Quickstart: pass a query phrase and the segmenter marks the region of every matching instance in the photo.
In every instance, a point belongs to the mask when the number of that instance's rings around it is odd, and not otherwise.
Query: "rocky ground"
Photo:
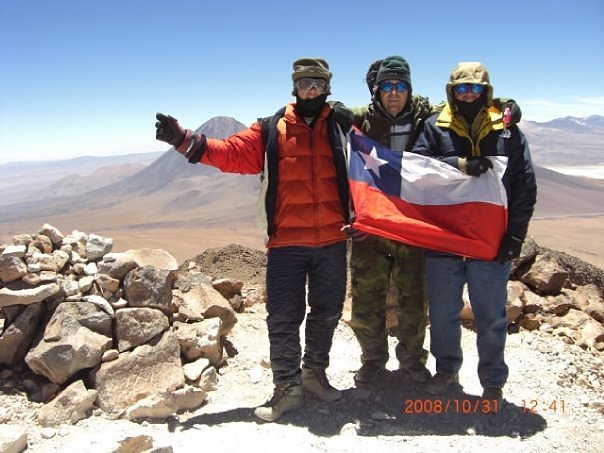
[[[604,435],[603,363],[601,354],[586,351],[544,333],[523,331],[509,336],[507,354],[510,371],[503,410],[498,415],[475,413],[474,407],[481,390],[476,375],[475,333],[464,328],[463,346],[467,356],[459,379],[463,387],[441,398],[430,397],[398,371],[394,359],[389,362],[389,372],[370,391],[354,388],[353,373],[358,366],[359,350],[351,330],[343,319],[336,332],[329,375],[332,383],[344,392],[343,400],[329,405],[307,395],[304,409],[284,416],[278,423],[264,423],[254,418],[253,409],[269,397],[272,389],[269,370],[266,366],[268,344],[264,319],[266,314],[262,305],[256,305],[240,315],[230,339],[237,352],[222,369],[217,389],[209,394],[208,403],[193,413],[186,413],[162,422],[144,421],[140,423],[107,419],[99,412],[76,424],[57,428],[41,428],[36,422],[37,404],[29,402],[22,394],[4,389],[0,394],[0,421],[27,425],[30,452],[119,452],[120,443],[128,438],[142,435],[150,436],[155,447],[170,447],[176,452],[195,452],[218,447],[220,451],[297,452],[320,451],[330,452],[383,451],[499,451],[547,452],[560,449],[580,452],[601,451]],[[439,403],[445,406],[450,401],[448,409],[437,409]],[[434,364],[431,360],[428,367],[434,372]]]
[[[382,452],[419,451],[500,451],[547,452],[555,450],[583,452],[602,451],[604,436],[604,354],[564,342],[567,337],[554,337],[547,330],[521,331],[509,335],[506,356],[511,374],[504,395],[506,400],[499,414],[484,414],[477,403],[481,390],[476,374],[475,334],[468,328],[463,329],[464,365],[460,374],[461,387],[442,397],[430,396],[398,370],[394,359],[388,363],[388,372],[370,389],[355,388],[353,373],[359,366],[360,349],[348,324],[348,308],[336,331],[328,374],[333,385],[343,391],[343,399],[330,405],[307,395],[304,408],[286,415],[278,423],[265,423],[255,418],[252,411],[272,394],[264,304],[255,304],[238,315],[238,322],[228,337],[230,356],[222,368],[216,390],[209,392],[207,402],[195,412],[182,413],[163,421],[140,421],[114,420],[97,408],[91,416],[74,424],[44,429],[37,423],[37,410],[42,404],[30,401],[23,392],[24,384],[4,377],[0,369],[0,438],[4,427],[18,425],[28,434],[28,452],[51,453],[109,452],[130,453],[146,451],[165,452],[197,452],[212,448],[227,452],[243,450],[249,452],[364,452],[374,450]],[[262,285],[264,264],[264,255],[238,246],[229,246],[213,252],[207,252],[183,264],[181,270],[196,265],[214,277],[229,277],[246,282],[246,288]],[[391,338],[391,352],[394,357],[395,338]],[[434,362],[431,358],[427,366],[434,373]]]

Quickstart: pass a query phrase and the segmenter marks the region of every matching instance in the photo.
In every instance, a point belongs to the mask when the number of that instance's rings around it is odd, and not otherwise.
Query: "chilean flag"
[[[398,153],[382,146],[353,128],[350,133],[349,148],[349,181],[356,218],[353,227],[358,230],[415,246],[483,260],[494,260],[507,225],[507,195],[501,180],[507,164],[507,156],[489,157],[495,166],[479,177],[470,176],[439,160],[408,152]]]

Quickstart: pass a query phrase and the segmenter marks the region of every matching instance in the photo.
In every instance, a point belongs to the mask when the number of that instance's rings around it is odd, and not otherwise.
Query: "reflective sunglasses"
[[[387,93],[393,90],[393,89],[400,93],[406,90],[407,90],[408,85],[407,83],[403,81],[399,81],[395,83],[384,81],[379,84],[379,89],[384,92]]]
[[[481,94],[484,90],[484,85],[476,84],[458,84],[453,87],[454,91],[459,94],[464,94],[470,92],[470,91],[475,94]]]
[[[320,78],[299,78],[295,83],[296,89],[303,91],[307,91],[314,87],[317,91],[322,92],[326,91],[327,85],[327,80]]]

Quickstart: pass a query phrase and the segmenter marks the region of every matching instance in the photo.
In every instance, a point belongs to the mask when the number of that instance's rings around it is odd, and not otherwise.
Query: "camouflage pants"
[[[425,364],[428,353],[423,347],[427,322],[427,308],[424,277],[425,259],[423,250],[387,239],[375,236],[370,236],[361,241],[353,242],[351,258],[352,306],[351,326],[362,349],[361,363],[373,362],[384,364],[388,361],[388,348],[386,326],[386,300],[392,284],[397,291],[398,325],[396,329],[397,340],[396,355],[401,364],[408,364],[419,361]]]

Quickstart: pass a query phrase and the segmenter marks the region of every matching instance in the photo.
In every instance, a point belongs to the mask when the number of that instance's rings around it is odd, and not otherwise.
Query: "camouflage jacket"
[[[410,151],[421,130],[424,120],[437,111],[430,104],[428,98],[417,95],[414,95],[401,114],[395,118],[386,112],[379,102],[374,101],[368,105],[351,109],[354,115],[354,125],[360,129],[363,133],[385,146],[398,151]],[[397,146],[394,139],[398,129],[406,131],[407,137],[403,146]]]

